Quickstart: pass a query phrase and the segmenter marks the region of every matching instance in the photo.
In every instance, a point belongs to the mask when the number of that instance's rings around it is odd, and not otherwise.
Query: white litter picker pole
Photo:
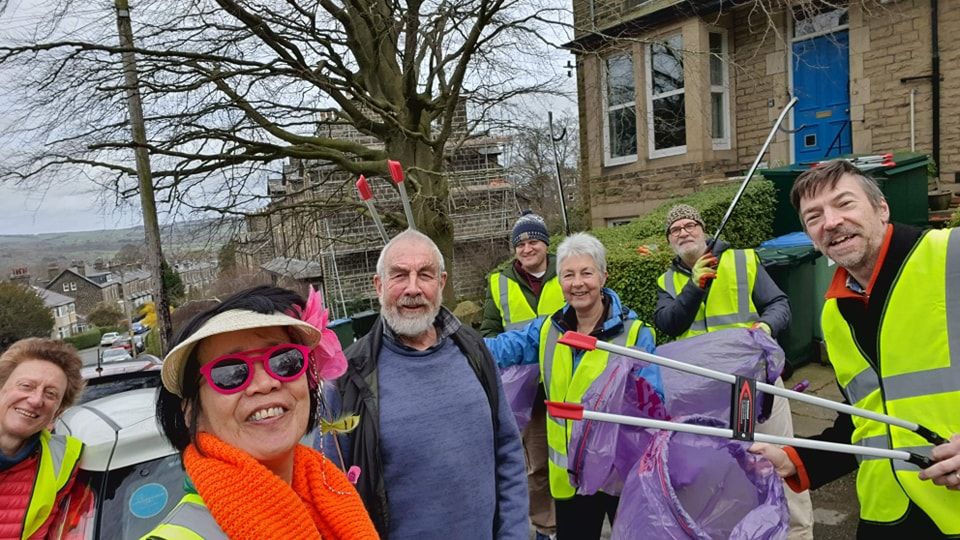
[[[732,384],[736,384],[738,378],[734,375],[675,360],[661,356],[601,341],[594,337],[575,332],[566,332],[558,341],[563,344],[582,350],[592,350],[599,349],[619,355],[642,360],[668,368]],[[767,393],[856,416],[866,418],[914,432],[935,445],[946,444],[947,440],[929,429],[912,422],[845,404],[779,387],[758,381],[756,385],[756,389]]]
[[[732,429],[675,422],[586,410],[581,404],[546,401],[548,412],[554,418],[576,421],[591,420],[629,425],[651,429],[666,430],[736,440]],[[883,449],[854,445],[753,433],[753,441],[781,445],[786,445],[833,452],[907,461],[925,469],[933,465],[933,461],[927,457],[905,451]]]

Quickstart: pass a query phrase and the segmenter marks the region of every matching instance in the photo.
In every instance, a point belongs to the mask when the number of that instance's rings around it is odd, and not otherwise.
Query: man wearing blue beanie
[[[512,229],[511,242],[516,256],[511,265],[504,270],[491,273],[488,280],[488,292],[480,332],[483,337],[493,337],[507,330],[522,328],[538,316],[553,314],[565,304],[556,274],[556,258],[547,252],[550,240],[546,225],[542,217],[527,210],[519,218]],[[537,531],[537,540],[551,538],[555,532],[555,515],[553,499],[550,493],[547,460],[545,393],[541,384],[530,422],[522,435],[527,464],[528,485],[530,500],[530,519]]]

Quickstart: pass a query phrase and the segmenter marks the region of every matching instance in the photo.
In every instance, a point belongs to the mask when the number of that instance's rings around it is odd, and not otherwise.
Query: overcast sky
[[[138,199],[131,200],[118,207],[114,198],[82,176],[75,176],[59,182],[51,182],[43,189],[19,187],[0,183],[0,235],[113,229],[134,226],[142,223]],[[6,8],[0,14],[0,43],[5,42],[4,35],[30,33],[35,26],[37,18],[43,15],[50,3],[39,0],[7,0]],[[560,114],[564,112],[575,114],[575,103],[568,99],[548,105]],[[5,97],[0,92],[0,132],[5,124],[3,114]],[[556,0],[559,5],[569,8],[569,0]],[[570,78],[571,96],[575,91],[574,81]],[[541,104],[525,104],[524,107],[530,106],[548,108]],[[187,219],[191,216],[180,215],[176,220]],[[564,58],[569,57],[564,53],[558,53]],[[1,9],[6,0],[0,0]],[[562,69],[562,65],[556,65],[555,69]],[[12,81],[0,81],[1,85]]]

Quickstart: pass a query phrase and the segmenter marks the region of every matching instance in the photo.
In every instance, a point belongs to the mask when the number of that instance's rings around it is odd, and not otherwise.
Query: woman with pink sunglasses
[[[163,386],[158,396],[157,415],[163,433],[180,453],[188,478],[185,497],[146,538],[175,539],[261,539],[266,538],[365,539],[378,537],[358,495],[345,474],[316,451],[298,442],[317,422],[320,381],[337,377],[345,370],[345,359],[335,335],[326,326],[327,315],[317,294],[311,289],[307,302],[290,290],[261,286],[237,294],[190,320],[180,331],[162,369]]]

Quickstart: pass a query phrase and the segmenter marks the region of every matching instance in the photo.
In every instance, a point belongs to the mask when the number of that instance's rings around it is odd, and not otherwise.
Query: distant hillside
[[[48,263],[56,262],[62,269],[75,260],[83,260],[91,265],[97,258],[112,259],[124,245],[144,246],[145,242],[143,226],[123,229],[39,234],[31,235],[0,235],[0,279],[5,279],[9,276],[11,269],[26,266],[34,277],[44,277]],[[178,223],[171,226],[164,226],[161,233],[164,252],[168,260],[186,256],[204,256],[215,258],[219,249],[231,236],[235,223],[207,220]]]

